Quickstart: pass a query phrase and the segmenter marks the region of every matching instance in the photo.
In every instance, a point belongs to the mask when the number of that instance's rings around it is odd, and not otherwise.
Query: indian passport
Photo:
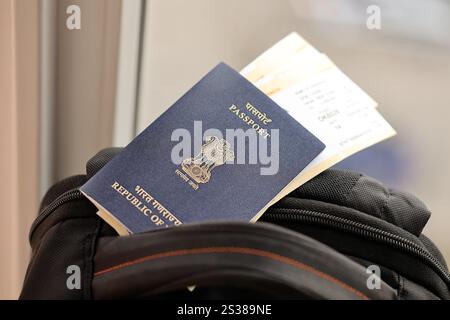
[[[204,77],[138,136],[119,154],[86,183],[80,189],[99,209],[98,214],[122,235],[204,221],[256,221],[283,190],[326,147],[322,142],[270,98],[237,72],[221,62]]]

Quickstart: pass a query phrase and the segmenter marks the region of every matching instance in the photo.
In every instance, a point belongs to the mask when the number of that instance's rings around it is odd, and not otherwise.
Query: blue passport
[[[272,201],[324,148],[324,144],[268,97],[238,73],[224,63],[220,63],[138,136],[118,155],[81,187],[81,191],[99,208],[98,214],[122,235],[204,221],[257,221]]]

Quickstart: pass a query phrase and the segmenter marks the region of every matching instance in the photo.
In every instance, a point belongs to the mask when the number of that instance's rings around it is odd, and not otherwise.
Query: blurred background
[[[295,30],[318,49],[326,54],[350,77],[379,103],[379,110],[398,132],[396,137],[362,152],[340,163],[338,167],[354,169],[375,177],[387,184],[414,193],[425,202],[433,213],[425,232],[432,238],[450,262],[450,216],[447,211],[450,192],[450,133],[448,120],[450,116],[450,0],[191,0],[0,0],[0,177],[0,199],[3,207],[0,216],[0,298],[16,298],[20,290],[30,252],[27,235],[30,225],[37,214],[40,198],[55,181],[73,174],[84,173],[86,161],[100,149],[109,146],[124,146],[138,133],[147,126],[217,63],[223,61],[239,70],[261,53],[290,32]],[[371,30],[367,27],[368,7],[376,5],[380,14],[380,29]],[[74,15],[79,14],[81,25],[73,24]]]

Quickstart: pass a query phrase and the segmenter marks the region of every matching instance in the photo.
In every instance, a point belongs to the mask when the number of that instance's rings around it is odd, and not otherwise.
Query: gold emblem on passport
[[[211,172],[214,168],[222,165],[228,161],[234,160],[234,152],[230,150],[230,145],[226,140],[213,136],[206,137],[206,142],[202,145],[200,153],[193,158],[189,158],[184,160],[181,165],[183,171],[191,177],[191,178],[198,183],[205,183],[209,182],[211,176]]]

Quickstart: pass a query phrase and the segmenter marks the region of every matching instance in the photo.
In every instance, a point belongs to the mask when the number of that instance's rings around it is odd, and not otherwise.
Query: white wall
[[[28,244],[28,231],[32,221],[37,212],[39,183],[39,84],[38,80],[39,60],[39,39],[38,26],[39,18],[38,1],[30,2],[26,0],[2,0],[0,5],[0,149],[2,153],[0,159],[0,202],[2,206],[0,214],[0,299],[12,299],[18,296],[30,252]]]
[[[290,31],[295,20],[289,3],[285,1],[263,0],[252,0],[240,1],[236,0],[218,1],[199,0],[193,1],[173,0],[169,1],[159,0],[149,0],[147,7],[144,46],[139,107],[138,130],[142,130],[168,107],[214,66],[222,60],[238,69],[246,64],[259,52],[272,44]]]
[[[57,25],[55,29],[57,46],[56,51],[54,111],[55,131],[54,152],[55,161],[53,177],[57,180],[75,174],[85,173],[85,162],[101,149],[112,145],[116,91],[117,68],[120,27],[121,0],[54,0],[57,5]],[[66,9],[71,4],[79,4],[81,11],[81,30],[69,30],[65,27],[67,18]]]

